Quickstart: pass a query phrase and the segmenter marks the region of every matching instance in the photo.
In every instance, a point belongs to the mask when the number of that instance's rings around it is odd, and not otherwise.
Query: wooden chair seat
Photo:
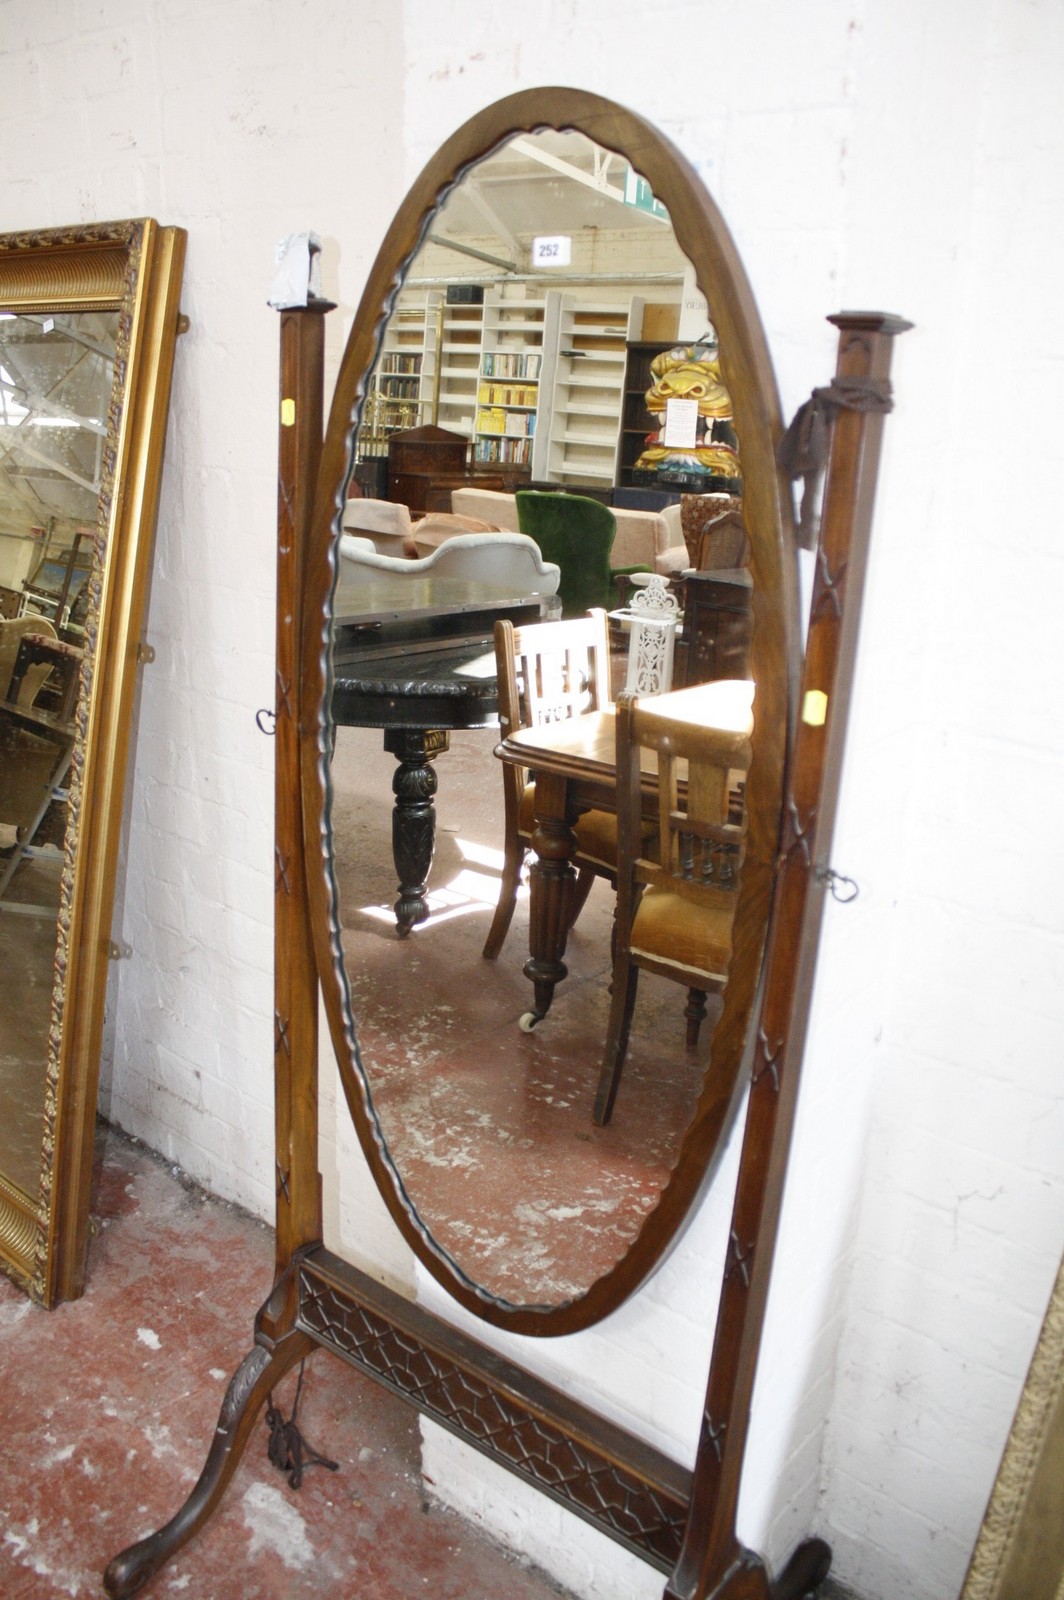
[[[722,985],[726,980],[730,958],[734,905],[725,909],[705,905],[663,887],[650,886],[643,893],[632,924],[630,947],[632,958],[648,969],[672,976],[692,987]]]

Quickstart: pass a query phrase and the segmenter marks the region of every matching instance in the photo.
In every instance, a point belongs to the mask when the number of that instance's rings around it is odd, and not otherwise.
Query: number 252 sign
[[[571,262],[571,238],[567,236],[539,236],[532,239],[532,264],[537,267],[568,266]]]

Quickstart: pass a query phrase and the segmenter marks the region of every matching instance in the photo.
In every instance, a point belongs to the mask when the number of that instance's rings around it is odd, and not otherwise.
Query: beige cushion
[[[703,987],[703,980],[719,982],[726,980],[731,954],[731,935],[734,913],[694,902],[663,887],[651,886],[645,890],[634,918],[630,943],[633,955],[642,956],[675,968],[677,977],[687,981],[689,987]]]
[[[672,505],[659,512],[613,508],[616,525],[616,532],[609,563],[615,568],[642,565],[665,575],[689,565],[683,538],[679,505]],[[518,531],[516,504],[513,494],[473,488],[462,488],[452,491],[452,509],[454,513],[488,520],[501,529]],[[580,493],[578,485],[572,492]]]
[[[368,498],[354,498],[345,503],[342,520],[343,532],[371,538],[375,549],[379,554],[415,556],[412,534],[412,525],[408,507],[403,504]]]
[[[413,540],[418,556],[428,555],[442,543],[458,534],[467,533],[473,534],[494,533],[502,531],[494,525],[476,518],[448,513],[429,513],[413,526]]]
[[[666,576],[689,569],[690,561],[685,543],[663,551],[655,559],[655,572],[662,576]]]
[[[500,491],[467,487],[453,490],[451,497],[452,513],[487,521],[502,531],[520,532],[514,496]]]
[[[616,534],[610,556],[610,563],[615,568],[643,564],[659,572],[658,558],[665,552],[684,544],[679,505],[672,505],[659,512],[633,509],[613,508],[616,522]]]

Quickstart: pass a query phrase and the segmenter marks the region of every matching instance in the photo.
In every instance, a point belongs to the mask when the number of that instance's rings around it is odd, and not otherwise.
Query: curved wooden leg
[[[494,960],[500,952],[510,926],[514,912],[526,850],[523,840],[518,836],[506,841],[499,896],[491,927],[481,954],[485,960]]]
[[[165,1526],[121,1552],[109,1563],[104,1576],[104,1587],[113,1600],[122,1600],[136,1593],[202,1526],[212,1513],[239,1464],[260,1410],[270,1391],[286,1373],[317,1346],[308,1335],[295,1331],[282,1338],[271,1352],[257,1344],[244,1359],[230,1382],[202,1473],[184,1505]]]
[[[826,1542],[818,1538],[811,1538],[797,1547],[783,1571],[770,1588],[771,1600],[810,1600],[827,1577],[831,1566],[832,1552]]]
[[[602,1066],[593,1115],[594,1121],[602,1127],[610,1120],[625,1060],[638,983],[638,968],[631,962],[615,964],[611,1006]]]
[[[820,1538],[806,1540],[796,1549],[779,1577],[772,1581],[760,1556],[742,1547],[732,1538],[723,1555],[696,1575],[681,1576],[678,1568],[666,1586],[664,1600],[814,1600],[820,1587],[828,1576],[832,1560],[830,1547]]]

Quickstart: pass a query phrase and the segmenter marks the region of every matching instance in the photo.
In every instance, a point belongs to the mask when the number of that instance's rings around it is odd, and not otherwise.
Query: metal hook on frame
[[[853,879],[830,868],[819,868],[816,873],[816,880],[826,887],[832,898],[842,905],[852,903],[860,893],[859,885]]]
[[[260,732],[269,738],[276,735],[276,712],[267,708],[260,708],[255,715],[256,724]],[[265,726],[265,720],[271,721],[273,726]]]

